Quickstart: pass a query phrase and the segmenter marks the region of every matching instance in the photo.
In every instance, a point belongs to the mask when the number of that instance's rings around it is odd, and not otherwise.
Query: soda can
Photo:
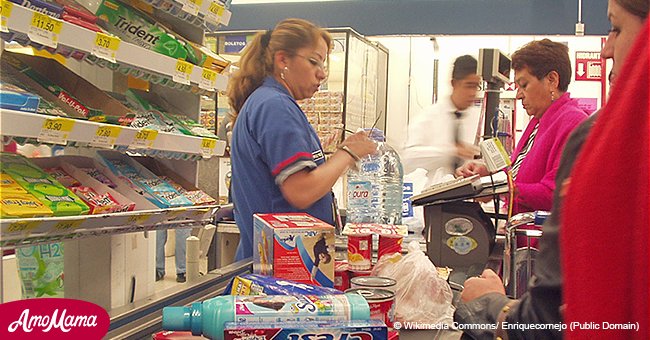
[[[394,320],[394,308],[395,294],[389,290],[366,288],[351,288],[345,292],[348,293],[356,293],[362,295],[368,303],[370,308],[370,318],[379,320],[384,322],[388,327],[392,328]]]
[[[350,280],[351,288],[364,288],[377,289],[388,290],[395,293],[396,280],[389,278],[385,277],[373,276],[361,276],[359,277],[355,277]]]
[[[372,234],[356,234],[352,235],[348,235],[348,263],[350,270],[367,270],[371,268],[372,262]]]
[[[385,235],[381,234],[383,235],[379,235],[378,252],[378,261],[384,255],[388,255],[396,253],[400,253],[401,255],[402,250],[402,246],[403,236],[393,234],[389,235]]]
[[[350,274],[348,264],[346,261],[335,261],[335,273],[334,288],[344,292],[346,290],[350,288]]]

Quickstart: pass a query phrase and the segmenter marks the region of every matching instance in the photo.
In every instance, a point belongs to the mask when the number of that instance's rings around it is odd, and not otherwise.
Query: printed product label
[[[235,319],[237,323],[280,322],[327,321],[348,320],[351,318],[349,303],[345,295],[313,296],[309,295],[299,296],[289,296],[277,295],[275,296],[237,296],[235,302]]]
[[[476,248],[478,244],[473,238],[465,236],[452,236],[447,241],[447,245],[455,252],[460,255],[466,255]]]
[[[410,199],[413,195],[413,183],[407,182],[406,181],[403,185],[403,192],[402,213],[402,217],[404,218],[413,217],[413,210],[412,203]]]
[[[371,206],[372,200],[372,184],[368,181],[350,181],[348,189],[348,206],[351,208],[367,208]]]

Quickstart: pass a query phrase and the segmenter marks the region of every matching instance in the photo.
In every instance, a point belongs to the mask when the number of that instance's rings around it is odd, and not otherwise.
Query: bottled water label
[[[363,172],[365,172],[367,174],[379,172],[379,171],[381,168],[379,162],[375,161],[371,161],[369,162],[363,162],[361,167]]]
[[[353,181],[349,183],[348,204],[349,208],[367,208],[371,206],[372,198],[371,191],[372,193],[372,186],[371,182],[367,181]]]
[[[413,217],[413,208],[412,203],[410,199],[413,195],[413,183],[407,182],[406,181],[403,185],[403,190],[402,213],[402,217],[405,218],[409,217]]]

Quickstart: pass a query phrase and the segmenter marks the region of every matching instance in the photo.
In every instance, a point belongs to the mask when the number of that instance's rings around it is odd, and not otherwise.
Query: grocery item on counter
[[[297,282],[286,279],[282,279],[256,274],[243,274],[235,277],[224,291],[224,295],[314,295],[322,295],[341,294],[342,292],[335,289]]]
[[[5,218],[26,218],[35,217],[52,216],[53,214],[52,210],[47,207],[35,197],[27,192],[21,193],[0,191],[0,217]]]
[[[338,290],[343,292],[350,288],[350,280],[351,276],[348,265],[347,261],[335,261],[335,277],[334,288]]]
[[[335,246],[334,227],[305,213],[278,213],[274,214],[254,214],[253,254],[253,269],[255,273],[293,280],[297,282],[314,284],[326,287],[334,287],[334,250]]]
[[[369,320],[341,321],[317,322],[283,323],[263,323],[247,325],[239,325],[236,323],[225,323],[224,340],[257,339],[275,340],[294,339],[313,339],[350,340],[354,339],[373,340],[388,340],[387,327],[382,321],[371,319]]]
[[[346,291],[346,294],[358,294],[366,299],[370,308],[370,317],[373,319],[379,320],[386,324],[387,326],[392,328],[395,320],[395,293],[389,290],[372,288],[367,288],[353,288]]]
[[[202,334],[212,339],[223,339],[225,322],[236,322],[236,327],[251,324],[270,322],[282,323],[308,321],[336,321],[367,320],[371,316],[367,301],[360,294],[339,294],[337,295],[315,296],[311,295],[303,296],[287,296],[283,295],[267,296],[220,296],[200,302],[193,303],[190,307],[164,307],[163,312],[163,330],[191,330],[194,335]]]
[[[364,157],[358,169],[350,169],[347,176],[348,200],[347,221],[353,223],[370,223],[401,224],[402,218],[403,176],[403,169],[398,153],[389,145],[385,141],[384,133],[379,130],[375,129],[369,135],[378,143],[377,153]]]

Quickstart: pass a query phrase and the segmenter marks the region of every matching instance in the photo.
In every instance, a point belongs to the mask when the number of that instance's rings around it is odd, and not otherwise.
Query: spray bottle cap
[[[171,331],[184,331],[191,330],[193,335],[198,335],[202,334],[202,304],[199,302],[194,302],[191,307],[181,306],[183,307],[163,307],[163,329]]]

